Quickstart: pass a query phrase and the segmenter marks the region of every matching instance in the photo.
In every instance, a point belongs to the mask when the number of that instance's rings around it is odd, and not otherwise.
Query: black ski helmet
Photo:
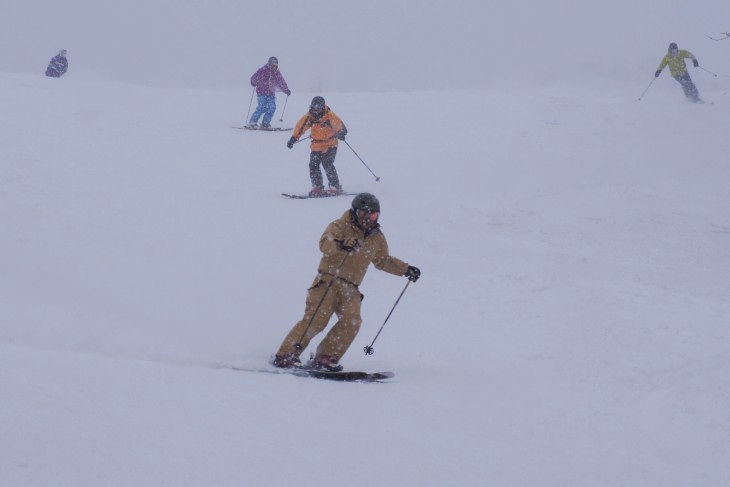
[[[278,61],[277,57],[273,56],[271,56],[268,60],[268,64],[273,65],[278,65]]]
[[[309,110],[309,114],[317,121],[318,121],[324,116],[326,112],[325,105],[325,101],[323,97],[319,96],[315,96],[312,100]]]
[[[323,97],[321,96],[315,96],[312,100],[309,108],[324,109],[325,105],[325,101]]]
[[[675,42],[671,42],[668,48],[669,51],[678,50],[678,46]]]
[[[357,210],[366,210],[372,212],[380,212],[380,204],[378,199],[374,195],[364,192],[366,193],[361,193],[356,196],[355,197],[352,202],[352,209],[356,211]]]

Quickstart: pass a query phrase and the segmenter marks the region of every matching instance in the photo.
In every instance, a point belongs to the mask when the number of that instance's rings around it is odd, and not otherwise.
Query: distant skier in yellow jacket
[[[694,102],[700,102],[699,92],[695,85],[692,81],[686,67],[685,59],[692,59],[694,67],[698,67],[699,63],[695,56],[687,50],[680,50],[675,42],[669,44],[668,52],[664,57],[655,73],[655,77],[659,76],[664,68],[668,66],[672,77],[682,86],[685,96],[690,100]]]

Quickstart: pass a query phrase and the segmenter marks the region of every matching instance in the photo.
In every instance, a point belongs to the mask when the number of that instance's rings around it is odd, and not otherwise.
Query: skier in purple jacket
[[[271,127],[270,123],[276,109],[276,101],[275,94],[276,90],[284,92],[288,97],[291,93],[286,82],[278,69],[278,58],[271,56],[266,65],[257,70],[251,78],[251,85],[255,87],[257,95],[257,107],[250,120],[247,126],[251,128],[258,128],[258,120],[263,113],[261,128],[267,129]]]

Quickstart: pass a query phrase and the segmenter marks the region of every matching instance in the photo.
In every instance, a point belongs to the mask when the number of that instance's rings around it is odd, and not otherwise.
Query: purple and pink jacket
[[[256,87],[256,92],[258,96],[273,96],[277,90],[284,92],[288,92],[288,87],[286,82],[277,68],[273,69],[267,64],[256,71],[250,81],[252,85]]]

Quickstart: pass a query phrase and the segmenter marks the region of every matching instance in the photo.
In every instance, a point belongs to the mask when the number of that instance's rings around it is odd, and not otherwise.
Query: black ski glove
[[[345,141],[347,131],[338,131],[335,135],[336,138],[342,141]]]
[[[655,73],[655,77],[659,77],[660,73],[661,75],[661,70],[657,70]]]
[[[406,277],[412,282],[416,282],[420,276],[421,275],[421,271],[416,267],[409,265],[404,275]]]
[[[284,93],[288,96],[292,95],[291,94],[291,91],[290,90],[286,90]]]
[[[696,59],[694,59],[693,62],[694,67],[698,67],[699,65],[698,60]]]
[[[357,239],[353,237],[348,237],[339,242],[339,247],[343,250],[349,253],[355,250],[359,247],[359,243]]]
[[[295,137],[293,136],[292,136],[287,143],[287,147],[290,149],[292,149],[294,145],[297,141]]]

